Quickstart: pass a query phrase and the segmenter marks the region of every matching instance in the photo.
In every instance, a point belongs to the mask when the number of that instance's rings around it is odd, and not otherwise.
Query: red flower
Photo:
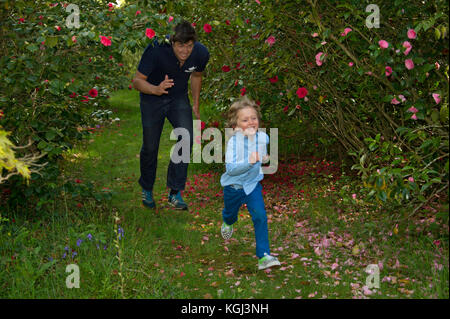
[[[241,90],[241,96],[244,96],[246,93],[246,89],[244,86]]]
[[[283,112],[287,113],[289,106],[288,105],[283,108]]]
[[[227,20],[224,22],[228,25],[230,25],[230,21],[228,20]]]
[[[96,89],[92,88],[93,89],[89,90],[88,94],[93,98],[94,98],[98,95],[98,91]]]
[[[205,122],[201,121],[201,130],[204,130],[206,126]]]
[[[79,179],[76,179],[75,182],[77,183],[81,183],[83,182]]]
[[[148,38],[151,39],[156,35],[154,34],[156,34],[154,30],[150,28],[147,28],[145,33]]]
[[[19,18],[19,22],[18,23],[20,24],[25,22],[25,19],[23,18]]]
[[[204,27],[203,28],[206,33],[208,33],[212,32],[212,26],[208,24],[204,24]]]
[[[299,98],[303,98],[308,94],[308,90],[306,88],[302,87],[300,89],[299,87],[297,91],[296,92],[296,93]]]
[[[276,76],[274,77],[269,79],[269,80],[271,83],[275,83],[278,82],[278,76]]]
[[[224,65],[222,68],[222,71],[225,72],[229,72],[231,70],[229,66],[228,65]]]
[[[215,121],[211,123],[212,126],[217,128],[218,126],[219,128],[219,122],[217,121]]]
[[[100,36],[101,40],[101,43],[105,46],[111,46],[111,42],[110,38],[109,38],[105,36]]]

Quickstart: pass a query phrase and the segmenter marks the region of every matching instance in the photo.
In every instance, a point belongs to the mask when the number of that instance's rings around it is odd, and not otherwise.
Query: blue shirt
[[[243,186],[244,192],[248,195],[253,191],[259,182],[263,179],[263,175],[261,167],[262,158],[267,154],[267,145],[269,142],[269,138],[267,134],[258,131],[253,139],[243,135],[241,132],[237,132],[229,139],[225,156],[226,168],[226,172],[221,177],[220,181],[222,186],[235,185]],[[260,161],[253,164],[249,164],[249,157],[251,153],[257,151],[259,154]]]
[[[146,102],[157,103],[163,103],[174,98],[188,97],[188,81],[192,72],[203,72],[209,60],[209,52],[205,46],[198,42],[195,42],[191,54],[181,67],[171,45],[166,43],[160,44],[155,40],[153,44],[148,45],[143,54],[137,69],[139,72],[147,76],[147,82],[156,86],[160,84],[164,79],[165,75],[174,80],[174,86],[168,89],[168,94],[164,94],[160,96],[149,94],[140,93],[141,99]]]

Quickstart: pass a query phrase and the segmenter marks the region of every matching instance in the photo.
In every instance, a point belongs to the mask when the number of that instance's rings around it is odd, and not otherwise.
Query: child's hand
[[[255,164],[256,162],[260,161],[259,155],[258,152],[252,152],[250,155],[249,159],[249,163],[251,164]]]
[[[256,130],[254,128],[250,128],[250,127],[246,129],[243,132],[244,135],[248,136],[252,136],[256,134]]]

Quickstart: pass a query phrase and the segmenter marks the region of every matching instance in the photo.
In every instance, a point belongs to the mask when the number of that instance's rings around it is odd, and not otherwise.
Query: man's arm
[[[199,104],[201,87],[202,79],[202,72],[193,72],[191,76],[191,90],[193,101],[193,111],[196,117],[196,118],[200,120]]]
[[[153,85],[146,81],[147,80],[147,76],[138,71],[137,70],[134,78],[133,81],[133,87],[137,90],[145,94],[151,94],[159,96],[163,94],[168,94],[168,93],[167,89],[172,87],[174,84],[172,79],[169,79],[167,75],[165,77],[164,81],[163,81],[157,86]]]

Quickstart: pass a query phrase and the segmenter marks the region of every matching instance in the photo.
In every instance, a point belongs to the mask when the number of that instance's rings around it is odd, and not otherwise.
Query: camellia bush
[[[361,192],[377,202],[411,206],[415,211],[430,201],[442,197],[448,200],[448,179],[449,161],[448,132],[448,1],[378,1],[376,5],[368,1],[247,1],[237,3],[233,1],[197,1],[193,2],[149,1],[135,2],[184,16],[196,27],[202,41],[212,53],[203,91],[206,98],[216,102],[218,111],[225,110],[233,100],[246,93],[260,103],[266,120],[273,127],[278,127],[285,144],[303,144],[318,143],[324,149],[338,144],[342,153],[351,157],[352,167],[362,176],[363,188]],[[318,129],[329,134],[315,136],[315,140],[308,140]]]
[[[127,88],[131,82],[129,71],[124,67],[123,52],[141,50],[152,41],[156,31],[160,34],[168,33],[173,24],[166,15],[144,10],[140,11],[133,5],[120,10],[116,4],[108,1],[79,1],[75,3],[44,1],[18,1],[0,0],[0,70],[1,74],[0,91],[0,132],[8,132],[11,144],[5,145],[5,152],[21,145],[29,145],[23,150],[25,158],[34,158],[36,166],[27,180],[19,174],[10,177],[0,185],[1,204],[22,210],[44,208],[53,201],[54,194],[59,192],[57,179],[60,174],[59,163],[63,158],[63,153],[89,133],[89,127],[95,124],[100,110],[105,109],[110,92],[119,88]],[[2,179],[9,175],[8,167],[2,165]]]
[[[46,188],[32,187],[36,179],[52,181],[59,175],[57,163],[63,153],[85,134],[93,112],[104,107],[109,93],[115,89],[129,86],[135,69],[130,69],[148,44],[155,40],[163,41],[178,21],[185,19],[191,22],[211,54],[202,89],[203,99],[214,102],[218,115],[207,124],[218,126],[221,114],[235,98],[246,94],[260,103],[266,127],[278,127],[283,146],[300,146],[300,151],[314,147],[339,153],[361,175],[364,193],[375,201],[419,208],[440,196],[448,197],[448,1],[378,1],[376,5],[368,1],[280,1],[206,1],[129,0],[118,6],[115,2],[78,0],[75,7],[68,3],[54,3],[47,1],[18,1],[0,0],[1,16],[0,69],[2,73],[0,104],[3,114],[0,124],[8,132],[15,145],[25,145],[31,137],[34,146],[28,151],[44,153],[41,161],[50,163],[38,174],[32,174],[29,188],[19,177],[8,180],[15,206],[22,202],[19,195],[36,197],[42,205],[53,183],[44,183]]]

